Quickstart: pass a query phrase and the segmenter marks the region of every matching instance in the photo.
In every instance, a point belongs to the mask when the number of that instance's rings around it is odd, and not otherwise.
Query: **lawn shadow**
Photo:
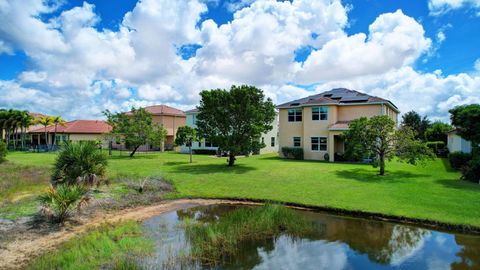
[[[460,179],[440,179],[434,181],[438,183],[445,187],[460,190],[466,190],[474,192],[476,192],[480,191],[480,185],[476,183]]]
[[[442,163],[444,166],[446,171],[449,172],[456,172],[456,170],[452,168],[448,159],[446,158],[441,158]]]
[[[339,161],[331,162],[323,160],[298,160],[294,159],[284,158],[277,156],[269,156],[267,157],[260,157],[259,160],[268,160],[285,162],[302,163],[316,163],[321,164],[342,165],[351,165],[368,166],[372,166],[368,163],[360,162]]]
[[[158,158],[158,156],[151,154],[143,154],[137,155],[137,154],[132,157],[129,156],[129,154],[124,154],[126,155],[116,155],[108,156],[108,159],[117,160],[127,160],[150,159],[154,159]]]
[[[242,174],[254,170],[258,169],[257,168],[249,166],[242,164],[237,164],[232,167],[229,167],[225,164],[197,164],[193,163],[191,164],[187,162],[166,162],[165,165],[174,165],[173,172],[178,173],[208,174],[223,173]]]
[[[366,182],[381,182],[385,181],[392,182],[401,182],[407,180],[416,178],[427,177],[428,175],[423,174],[419,174],[406,171],[394,171],[392,172],[386,171],[385,175],[383,176],[378,175],[377,169],[374,170],[361,168],[361,169],[340,170],[334,173],[339,177],[346,179],[352,179],[357,181]]]

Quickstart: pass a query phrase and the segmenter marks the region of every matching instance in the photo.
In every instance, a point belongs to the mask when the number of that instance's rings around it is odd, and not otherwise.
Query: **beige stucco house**
[[[46,129],[48,140],[45,140],[45,127],[42,126],[30,129],[28,133],[31,137],[31,143],[33,146],[38,145],[44,145],[47,141],[49,145],[53,143],[53,138],[56,134],[56,143],[59,144],[65,141],[75,142],[86,141],[101,141],[104,147],[108,147],[108,142],[103,135],[110,132],[112,128],[107,122],[99,120],[75,120],[66,122],[64,125],[58,125],[55,133],[55,126],[53,125],[47,126]]]
[[[148,112],[152,114],[152,118],[154,123],[163,126],[167,131],[167,136],[165,141],[164,150],[174,150],[174,142],[177,130],[181,126],[185,126],[186,122],[186,117],[185,112],[175,108],[165,105],[155,105],[143,108]],[[128,114],[131,112],[127,112],[127,116]],[[149,149],[151,147],[146,147]]]
[[[279,154],[282,155],[281,151],[282,147],[301,147],[304,151],[304,158],[311,160],[324,160],[335,161],[335,155],[343,155],[344,151],[344,143],[340,135],[347,129],[350,121],[361,117],[371,117],[377,115],[387,115],[397,123],[399,111],[393,103],[385,99],[369,95],[353,90],[342,88],[337,88],[329,91],[307,97],[282,104],[277,106],[279,113]]]

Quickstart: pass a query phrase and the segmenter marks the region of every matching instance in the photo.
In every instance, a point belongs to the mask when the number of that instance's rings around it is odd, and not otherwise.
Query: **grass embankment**
[[[120,224],[105,224],[85,234],[70,240],[60,245],[55,252],[46,254],[36,259],[28,268],[29,270],[58,269],[66,270],[115,269],[141,269],[133,258],[137,258],[146,255],[153,250],[153,243],[142,235],[140,223],[132,221],[128,221]]]
[[[6,162],[1,164],[0,165],[0,218],[5,218],[14,219],[23,216],[30,215],[37,211],[37,206],[36,197],[41,191],[47,187],[50,179],[50,173],[49,169],[36,166],[26,165],[20,165],[10,162]]]
[[[185,228],[186,236],[191,246],[190,253],[186,256],[194,261],[198,261],[203,264],[213,265],[223,261],[236,254],[241,247],[239,243],[248,241],[270,239],[279,236],[282,232],[294,237],[301,237],[313,232],[314,228],[313,223],[309,222],[293,210],[283,206],[268,204],[260,207],[241,208],[228,213],[220,219],[208,222],[191,220],[185,220],[183,224]]]
[[[188,163],[188,155],[169,153],[142,154],[130,159],[125,154],[121,156],[117,154],[109,159],[108,176],[114,178],[120,175],[142,177],[154,175],[162,176],[174,183],[178,197],[233,198],[258,199],[371,212],[412,218],[427,219],[448,223],[480,226],[480,185],[459,180],[460,174],[450,168],[447,160],[439,159],[429,162],[424,166],[413,166],[395,161],[388,162],[386,167],[387,175],[382,177],[376,176],[378,170],[368,165],[360,164],[330,163],[314,161],[300,161],[280,159],[273,154],[238,158],[235,167],[226,167],[226,158],[215,158],[207,156],[194,155],[192,164]],[[6,157],[14,163],[28,165],[38,165],[53,164],[52,154],[24,153],[12,153]]]

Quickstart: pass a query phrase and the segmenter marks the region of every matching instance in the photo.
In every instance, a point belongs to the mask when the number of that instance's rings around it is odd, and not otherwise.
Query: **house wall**
[[[338,120],[336,121],[349,121],[362,117],[371,117],[377,115],[382,115],[382,105],[379,105],[376,104],[372,105],[354,105],[338,106]]]
[[[283,156],[281,149],[283,147],[293,147],[293,137],[301,137],[302,148],[305,145],[303,133],[303,125],[304,121],[300,122],[288,122],[288,109],[279,109],[279,114],[278,112],[279,117],[278,138],[279,143],[278,147],[280,156]],[[306,116],[304,112],[302,114],[302,118]]]
[[[472,149],[471,142],[465,140],[455,133],[452,132],[448,134],[448,141],[447,146],[450,152],[458,152],[471,153]]]
[[[272,130],[266,133],[262,134],[262,137],[264,141],[266,146],[260,150],[260,154],[273,153],[278,152],[278,147],[279,143],[278,138],[278,114],[277,114],[273,123],[272,124]],[[272,147],[271,142],[272,138],[274,138],[275,143]]]
[[[73,142],[86,141],[93,141],[98,140],[102,141],[102,146],[107,147],[108,147],[108,141],[106,140],[105,139],[102,134],[68,134],[68,139]]]
[[[312,120],[312,109],[319,106],[315,106],[313,107],[304,107],[303,112],[303,133],[302,140],[304,148],[304,159],[324,160],[325,153],[333,153],[333,138],[329,138],[329,127],[337,121],[338,117],[338,113],[341,109],[336,106],[328,106],[328,120]],[[311,137],[327,137],[327,151],[313,151],[311,147]],[[292,140],[293,143],[293,137]]]
[[[165,148],[168,149],[172,149],[173,147],[176,134],[178,127],[187,125],[186,124],[186,117],[184,116],[162,115],[153,115],[152,118],[154,124],[163,125],[163,126],[167,131],[167,136],[165,140]]]

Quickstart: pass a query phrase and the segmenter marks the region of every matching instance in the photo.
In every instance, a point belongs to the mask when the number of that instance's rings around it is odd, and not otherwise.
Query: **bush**
[[[467,165],[462,167],[461,169],[462,175],[462,179],[474,182],[480,184],[480,156],[477,155],[467,162]]]
[[[6,160],[5,159],[7,152],[7,148],[6,143],[1,140],[0,141],[0,163],[1,163]]]
[[[61,223],[68,217],[73,209],[78,209],[82,206],[88,202],[89,198],[87,195],[87,190],[85,187],[77,185],[70,186],[66,185],[60,185],[55,188],[52,187],[48,188],[44,194],[40,195],[39,200],[43,206],[42,213],[46,216],[53,221]]]
[[[62,149],[58,155],[55,162],[53,176],[52,176],[55,183],[59,183],[78,184],[78,183],[91,185],[98,182],[99,178],[105,175],[107,164],[107,158],[106,154],[99,150],[94,142],[86,142],[82,143],[67,143]]]
[[[304,155],[303,148],[295,147],[282,147],[282,153],[284,157],[293,159],[302,160],[304,159]]]
[[[448,157],[449,159],[450,164],[453,169],[459,170],[463,167],[467,166],[467,163],[472,159],[472,155],[467,153],[459,152],[452,152],[454,153],[450,153]]]

